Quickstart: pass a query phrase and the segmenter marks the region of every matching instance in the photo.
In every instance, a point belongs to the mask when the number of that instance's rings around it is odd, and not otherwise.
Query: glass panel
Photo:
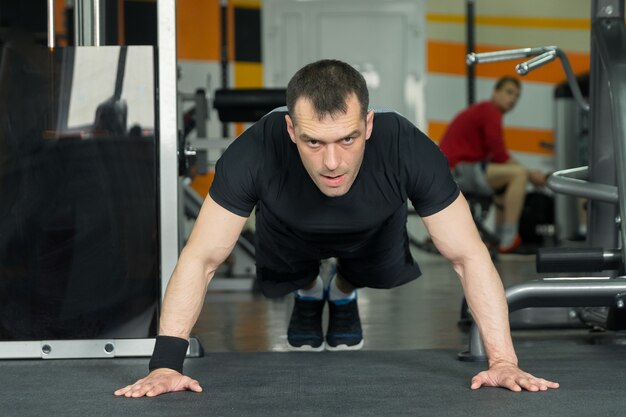
[[[82,47],[51,50],[28,42],[11,42],[4,44],[0,61],[0,341],[18,340],[155,337],[156,331],[156,310],[159,293],[158,283],[157,150],[155,135],[155,67],[152,47]]]

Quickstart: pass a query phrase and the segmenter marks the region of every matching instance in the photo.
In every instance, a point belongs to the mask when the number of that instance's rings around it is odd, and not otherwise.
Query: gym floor
[[[469,330],[459,325],[463,294],[461,286],[449,262],[439,255],[413,250],[414,257],[422,270],[422,277],[408,284],[391,290],[363,289],[359,291],[359,306],[364,334],[364,350],[449,349],[466,350]],[[293,303],[291,296],[275,300],[271,300],[251,292],[228,292],[212,291],[210,286],[203,311],[193,332],[207,352],[249,352],[286,351],[286,331]],[[533,341],[556,340],[588,341],[607,338],[606,334],[600,333],[596,334],[578,326],[580,320],[568,316],[567,309],[542,309],[533,313],[528,310],[514,313],[512,321],[540,321],[545,325],[538,329],[517,329],[513,334],[515,340],[530,345]],[[495,262],[505,287],[543,277],[535,272],[534,255],[500,255]],[[564,328],[556,329],[562,323]]]
[[[456,359],[457,353],[467,348],[467,334],[458,325],[462,296],[461,288],[449,264],[437,255],[414,253],[424,272],[419,280],[393,290],[360,290],[360,307],[365,336],[364,351],[333,353],[285,353],[285,333],[292,303],[291,297],[279,300],[269,300],[249,292],[227,292],[209,291],[204,309],[194,332],[206,351],[204,357],[187,359],[184,372],[199,380],[204,389],[203,393],[177,392],[150,399],[129,399],[113,397],[112,391],[145,376],[148,358],[128,358],[69,360],[24,360],[0,361],[0,400],[2,416],[201,416],[356,416],[501,416],[505,415],[562,416],[623,416],[626,379],[621,376],[626,364],[624,337],[614,332],[591,332],[587,329],[515,330],[513,335],[521,365],[526,371],[560,382],[562,388],[542,393],[515,393],[502,389],[469,390],[471,376],[484,369],[485,364],[462,362]],[[533,257],[506,255],[496,261],[506,286],[535,278]],[[556,312],[552,317],[563,322]]]

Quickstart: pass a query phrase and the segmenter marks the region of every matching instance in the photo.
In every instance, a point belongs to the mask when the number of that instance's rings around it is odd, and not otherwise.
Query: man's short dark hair
[[[286,95],[288,111],[295,122],[293,113],[296,101],[300,98],[305,98],[311,102],[320,120],[327,115],[333,115],[339,112],[346,113],[347,109],[346,101],[351,94],[355,94],[359,101],[362,115],[364,119],[367,114],[369,103],[369,94],[365,80],[361,73],[348,64],[338,60],[325,59],[309,64],[298,70],[288,83]]]
[[[499,79],[497,81],[494,87],[494,90],[499,90],[503,87],[508,83],[512,83],[516,86],[518,90],[521,90],[521,83],[519,79],[513,76],[507,75],[503,76]]]

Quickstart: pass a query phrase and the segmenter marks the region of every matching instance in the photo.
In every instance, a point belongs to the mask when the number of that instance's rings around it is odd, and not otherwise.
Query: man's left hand
[[[496,362],[490,366],[488,370],[481,372],[472,378],[471,389],[478,389],[483,386],[492,387],[503,387],[515,392],[519,392],[523,390],[534,392],[541,391],[545,391],[551,388],[559,388],[558,383],[539,378],[523,371],[514,364],[507,362]]]

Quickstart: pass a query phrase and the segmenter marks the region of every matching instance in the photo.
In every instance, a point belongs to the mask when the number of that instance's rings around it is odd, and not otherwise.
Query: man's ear
[[[366,134],[365,139],[367,140],[370,138],[373,128],[374,111],[370,110],[367,114],[366,119]]]
[[[294,126],[293,122],[289,115],[285,115],[285,119],[287,126],[288,133],[291,139],[294,144],[296,143],[296,140]]]

